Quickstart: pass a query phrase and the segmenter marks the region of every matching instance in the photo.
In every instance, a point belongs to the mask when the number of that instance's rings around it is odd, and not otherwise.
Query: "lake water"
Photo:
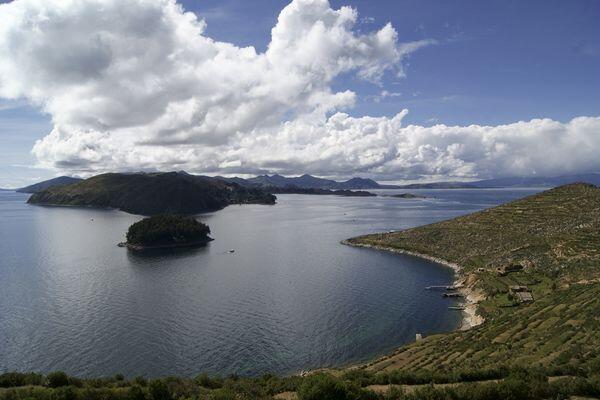
[[[233,206],[201,217],[210,227],[215,240],[204,248],[135,254],[117,246],[130,224],[142,218],[117,211],[33,206],[26,204],[27,195],[0,191],[0,371],[14,370],[47,372],[58,369],[83,377],[123,373],[128,376],[194,375],[198,373],[255,375],[266,372],[286,374],[319,367],[342,365],[372,358],[413,340],[416,333],[428,334],[457,328],[461,313],[448,310],[453,300],[443,299],[439,292],[423,290],[428,285],[451,283],[453,277],[450,269],[417,258],[340,245],[342,239],[362,234],[401,229],[439,221],[535,193],[540,189],[498,189],[490,190],[413,190],[431,197],[425,200],[410,200],[385,197],[353,198],[330,196],[280,195],[276,206],[247,205]],[[388,195],[396,191],[379,191]]]

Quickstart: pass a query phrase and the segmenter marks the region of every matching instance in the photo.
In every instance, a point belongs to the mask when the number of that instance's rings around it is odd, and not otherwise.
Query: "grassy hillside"
[[[228,183],[212,178],[195,176],[183,173],[172,172],[168,173],[138,174],[122,174],[112,173],[95,176],[84,181],[66,186],[55,187],[33,194],[28,202],[34,204],[85,206],[104,208],[116,208],[130,213],[148,215],[164,213],[192,214],[220,209],[230,204],[249,203],[274,204],[276,197],[260,189],[245,188],[233,183]]]
[[[68,185],[82,181],[82,179],[73,177],[63,176],[59,177],[40,182],[29,186],[18,189],[15,191],[22,193],[34,193],[42,191],[48,189],[52,187],[63,186]]]
[[[458,218],[400,232],[371,235],[350,239],[352,244],[416,252],[437,257],[459,265],[466,286],[483,294],[478,311],[488,319],[484,324],[468,331],[433,336],[399,349],[395,354],[366,366],[370,371],[411,370],[427,370],[447,373],[462,369],[483,369],[502,366],[519,367],[539,367],[554,372],[581,370],[589,372],[600,371],[600,255],[600,188],[585,184],[574,184],[560,187],[517,201]],[[525,285],[535,301],[529,304],[520,303],[510,288]],[[519,264],[524,269],[502,275],[498,273],[498,268]]]
[[[585,184],[572,184],[552,189],[523,199],[454,219],[399,232],[369,235],[351,239],[350,243],[372,245],[407,250],[434,256],[460,265],[465,273],[477,273],[480,267],[490,271],[505,265],[522,263],[530,273],[539,273],[559,279],[563,284],[584,279],[591,279],[600,277],[600,188]],[[482,276],[483,280],[494,283],[492,277]]]

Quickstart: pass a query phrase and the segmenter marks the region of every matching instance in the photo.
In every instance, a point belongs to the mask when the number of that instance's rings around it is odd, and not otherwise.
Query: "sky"
[[[249,175],[262,173],[311,174],[332,178],[369,177],[384,181],[457,179],[462,180],[508,176],[547,176],[600,170],[600,2],[592,0],[554,1],[394,1],[258,0],[254,1],[86,0],[17,0],[0,5],[0,187],[18,187],[60,174],[87,176],[108,171],[177,170],[206,174]]]

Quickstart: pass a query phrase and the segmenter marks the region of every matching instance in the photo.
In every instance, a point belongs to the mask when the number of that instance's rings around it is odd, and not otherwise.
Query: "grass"
[[[367,244],[407,250],[435,256],[461,265],[465,273],[474,272],[479,268],[491,270],[506,264],[522,262],[531,266],[530,270],[561,278],[563,284],[589,278],[597,278],[600,271],[600,188],[585,184],[574,184],[560,187],[510,203],[451,220],[399,232],[369,235],[351,239],[350,243]]]

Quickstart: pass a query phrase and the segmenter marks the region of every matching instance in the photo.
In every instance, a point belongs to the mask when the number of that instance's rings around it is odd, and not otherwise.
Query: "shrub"
[[[64,372],[60,371],[54,371],[56,372],[52,372],[47,375],[47,385],[52,388],[56,388],[69,385],[69,378]]]
[[[127,399],[130,400],[144,400],[147,398],[146,397],[143,390],[140,386],[136,385],[135,385],[131,387],[130,387],[127,395]]]
[[[5,388],[10,387],[14,387],[30,385],[41,385],[43,382],[43,376],[38,374],[33,373],[29,373],[7,372],[9,373],[0,374],[0,386]]]
[[[223,383],[221,379],[219,378],[212,378],[207,375],[209,374],[204,373],[196,377],[195,381],[199,386],[210,389],[217,389],[222,387]]]
[[[171,394],[167,386],[163,381],[159,380],[154,380],[149,383],[149,390],[152,400],[172,400]]]
[[[144,387],[147,385],[147,381],[145,377],[143,376],[138,376],[133,379],[133,383],[142,387]]]
[[[321,374],[310,376],[304,379],[304,381],[300,386],[298,390],[298,396],[300,400],[344,400],[349,399],[347,388],[337,379],[329,375]]]
[[[217,389],[212,391],[207,399],[212,400],[235,400],[239,399],[235,392],[230,389],[226,388],[220,388],[222,389]]]
[[[352,369],[347,372],[343,375],[342,379],[354,382],[362,387],[367,386],[374,383],[375,379],[375,375],[373,372],[362,369]]]

